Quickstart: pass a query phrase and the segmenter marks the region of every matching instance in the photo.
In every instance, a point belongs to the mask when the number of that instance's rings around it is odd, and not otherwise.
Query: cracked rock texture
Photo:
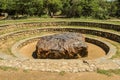
[[[82,57],[86,57],[88,54],[87,48],[87,44],[85,43],[85,39],[81,33],[72,33],[68,32],[70,33],[64,33],[58,34],[47,36],[41,37],[36,46],[36,50],[35,52],[37,56],[37,58],[42,59],[48,59],[46,58],[51,59],[73,59]]]

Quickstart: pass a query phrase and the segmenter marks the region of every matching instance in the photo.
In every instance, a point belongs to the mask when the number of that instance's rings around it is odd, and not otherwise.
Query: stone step
[[[11,55],[8,55],[5,53],[0,52],[0,59],[12,59],[16,58]]]
[[[98,69],[107,70],[114,69],[112,70],[116,69],[120,69],[120,60],[98,60],[100,61],[96,60],[98,61],[90,60],[80,60],[76,59],[78,60],[73,59],[69,60],[59,59],[59,60],[43,59],[45,60],[41,59],[33,59],[35,60],[25,59],[21,60],[19,59],[16,59],[12,60],[0,60],[0,66],[14,67],[19,69],[30,70],[46,71],[53,72],[70,72],[74,73],[81,72],[86,72],[97,71]]]

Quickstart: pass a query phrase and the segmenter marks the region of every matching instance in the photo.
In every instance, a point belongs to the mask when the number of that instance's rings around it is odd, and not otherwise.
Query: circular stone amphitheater
[[[99,23],[90,22],[66,21],[58,21],[54,22],[34,22],[13,24],[5,25],[1,25],[0,28],[0,66],[5,66],[18,68],[22,69],[33,70],[46,71],[55,72],[59,72],[63,71],[68,72],[80,72],[91,71],[95,71],[99,69],[107,70],[112,69],[120,69],[120,25],[115,24]],[[64,34],[66,33],[74,33],[81,34],[83,35],[85,39],[85,43],[87,44],[87,51],[88,51],[87,55],[88,56],[71,59],[64,58],[58,59],[57,58],[53,59],[45,58],[47,59],[37,58],[36,57],[35,52],[37,43],[42,37],[49,36]]]

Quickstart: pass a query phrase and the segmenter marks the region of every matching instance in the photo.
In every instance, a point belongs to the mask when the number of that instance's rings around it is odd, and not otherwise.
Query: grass
[[[53,28],[58,28],[56,27],[63,28],[77,28],[88,29],[102,31],[107,31],[108,32],[120,34],[120,32],[113,30],[109,30],[95,27],[91,27],[83,26],[60,26],[62,27],[58,26],[53,26]],[[35,26],[31,27],[26,27],[18,28],[14,27],[13,29],[3,30],[0,31],[0,35],[12,32],[20,31],[25,30],[35,29],[44,28],[50,28],[48,27],[38,26]],[[51,28],[52,28],[52,27],[51,26]]]
[[[116,69],[118,70],[111,70],[109,71],[115,74],[120,75],[120,69]]]
[[[30,71],[26,69],[23,70],[24,73],[28,73]]]
[[[101,70],[99,69],[98,68],[97,73],[102,74],[109,76],[113,75],[108,71],[106,70]]]
[[[36,17],[32,17],[30,18],[25,19],[11,20],[2,20],[1,19],[0,24],[13,24],[17,23],[30,22],[49,22],[53,21],[51,22],[55,21],[53,22],[62,21],[75,21],[88,22],[97,22],[102,23],[115,24],[120,24],[120,21],[116,20],[118,19],[110,20],[102,20],[87,18],[40,18]]]
[[[113,74],[120,75],[120,69],[110,70],[103,70],[99,69],[98,68],[97,73],[103,74],[108,76],[112,76]]]
[[[13,67],[1,66],[0,65],[0,69],[4,71],[13,70],[13,71],[17,71],[18,69]]]
[[[65,75],[65,71],[61,71],[60,73],[59,71],[59,75],[64,76]]]
[[[3,60],[1,57],[0,60]]]

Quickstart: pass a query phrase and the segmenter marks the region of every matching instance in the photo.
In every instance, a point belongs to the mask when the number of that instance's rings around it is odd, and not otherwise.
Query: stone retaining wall
[[[46,28],[48,29],[44,29],[44,31],[56,31],[69,32],[79,32],[85,34],[89,34],[98,36],[106,38],[120,43],[120,34],[111,33],[97,30],[83,29],[79,28],[75,29],[77,28]]]
[[[120,25],[112,24],[101,23],[87,22],[71,22],[61,21],[59,22],[38,22],[24,23],[15,24],[7,25],[2,25],[0,26],[0,30],[5,29],[11,28],[14,27],[23,27],[28,26],[26,27],[40,26],[81,26],[94,27],[98,28],[97,27],[99,28],[108,29],[119,31],[120,31]]]
[[[113,30],[120,31],[120,25],[111,24],[101,23],[87,22],[70,22],[69,25],[82,26],[96,27],[100,28],[109,29]]]
[[[31,59],[33,60],[27,59],[20,59],[16,58],[18,59],[12,59],[0,60],[0,66],[6,66],[20,68],[24,69],[37,70],[42,71],[59,72],[63,71],[68,72],[75,72],[92,71],[96,71],[98,69],[102,69],[106,70],[113,69],[120,69],[120,60],[108,60],[101,58],[103,59],[95,60],[96,61],[89,60],[91,61],[83,60],[41,60]],[[116,34],[102,31],[97,30],[83,29],[66,28],[62,29],[64,28],[48,28],[44,29],[36,29],[23,31],[15,32],[7,34],[1,35],[0,38],[0,43],[1,41],[5,41],[9,38],[13,38],[13,40],[15,36],[23,35],[24,34],[28,34],[30,35],[35,33],[39,33],[43,31],[52,31],[69,32],[80,32],[82,33],[95,35],[110,39],[120,43],[120,34]],[[67,25],[86,26],[97,27],[95,26],[107,29],[111,29],[115,30],[120,31],[120,25],[106,24],[100,23],[96,23],[94,24],[90,22],[89,21],[87,25],[85,22],[67,22],[57,22],[55,23],[48,22],[46,23],[26,23],[11,25],[5,25],[0,27],[0,30],[7,28],[7,29],[15,27],[22,27],[29,26],[27,27],[40,26],[52,26]],[[115,52],[112,52],[114,48],[112,48],[112,50],[109,48],[109,52],[113,53]],[[95,40],[95,44],[98,44],[102,47],[103,44],[97,43]],[[106,52],[108,52],[108,47],[106,47],[105,48]],[[88,40],[87,40],[88,42],[90,41]],[[107,46],[108,46],[108,44],[107,42]],[[112,54],[108,55],[111,56],[111,55]],[[52,24],[54,23],[54,25]],[[94,40],[93,41],[94,43]]]
[[[49,32],[53,31],[52,32],[56,31],[65,32],[79,32],[85,34],[89,34],[98,36],[106,38],[120,43],[120,34],[111,33],[102,31],[94,30],[87,29],[83,29],[79,28],[80,29],[70,28],[42,28],[38,29],[28,30],[16,32],[2,35],[1,37],[0,35],[0,40],[5,40],[9,38],[13,38],[15,36],[28,34],[31,35],[31,34],[43,32],[43,31],[46,32],[51,31]]]

